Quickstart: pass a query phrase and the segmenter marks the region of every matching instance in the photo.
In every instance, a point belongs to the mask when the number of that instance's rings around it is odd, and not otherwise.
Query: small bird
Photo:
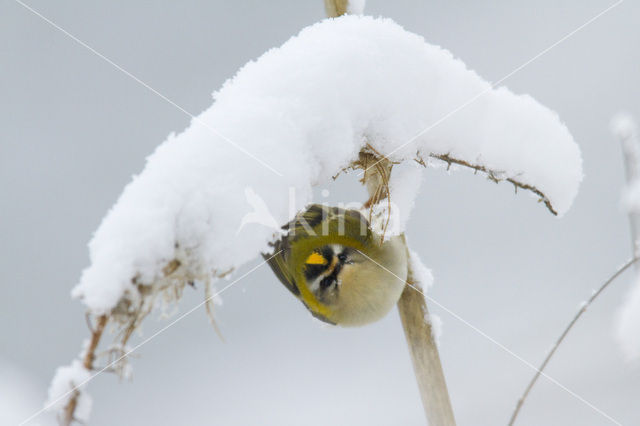
[[[272,254],[263,254],[276,276],[309,310],[317,318],[332,325],[349,326],[364,325],[381,319],[397,303],[406,283],[408,258],[406,246],[401,236],[394,236],[383,242],[381,236],[372,231],[367,220],[356,210],[350,210],[313,204],[282,228],[289,233],[273,244],[274,250]]]

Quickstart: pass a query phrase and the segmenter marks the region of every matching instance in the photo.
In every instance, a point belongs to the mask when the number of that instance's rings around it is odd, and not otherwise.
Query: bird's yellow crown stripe
[[[315,265],[323,265],[327,263],[327,260],[320,254],[316,252],[312,252],[307,258],[305,262],[306,264]]]

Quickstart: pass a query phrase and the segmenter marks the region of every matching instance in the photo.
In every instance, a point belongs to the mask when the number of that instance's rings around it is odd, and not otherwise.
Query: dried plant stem
[[[454,158],[447,154],[440,155],[436,154],[430,154],[429,157],[444,161],[450,166],[453,164],[459,165],[473,169],[477,172],[479,171],[486,174],[489,179],[496,183],[503,181],[507,181],[514,185],[515,190],[521,189],[530,191],[539,197],[539,201],[544,203],[547,208],[553,215],[557,215],[557,211],[553,207],[550,201],[544,193],[534,186],[520,182],[516,179],[507,177],[507,178],[501,177],[499,171],[492,170],[480,165],[470,163],[466,161]],[[418,162],[423,165],[426,165],[422,158],[418,157]]]
[[[98,317],[95,327],[91,331],[91,338],[83,359],[83,364],[84,368],[90,371],[93,369],[93,365],[96,357],[96,350],[108,321],[108,315],[102,315]],[[63,417],[61,420],[61,425],[68,426],[74,421],[74,416],[78,401],[79,391],[75,390],[64,409]]]
[[[541,364],[533,378],[532,378],[518,402],[508,424],[509,426],[513,425],[525,401],[531,390],[555,353],[562,342],[579,319],[604,290],[617,278],[639,259],[637,258],[633,258],[621,267],[603,283],[597,291],[593,293],[591,297],[587,300],[565,328],[544,360]]]
[[[398,308],[403,326],[420,392],[425,413],[429,425],[436,426],[455,426],[455,421],[436,343],[433,337],[432,326],[426,319],[429,315],[423,293],[419,283],[413,281],[410,268],[407,284],[398,303]]]
[[[418,385],[424,410],[429,424],[433,426],[456,426],[437,346],[432,333],[432,327],[428,320],[428,312],[425,299],[419,284],[414,279],[410,265],[407,277],[407,284],[398,302],[398,308],[413,365],[414,371]],[[370,197],[365,205],[372,206],[385,200],[389,203],[390,196],[388,184],[393,164],[377,154],[372,154],[371,149],[366,149],[361,153],[356,167],[365,169],[362,182],[367,188]]]
[[[428,313],[424,296],[419,286],[413,279],[411,268],[409,267],[407,278],[407,283],[398,303],[398,307],[411,357],[427,420],[431,426],[456,426],[437,347],[432,333],[431,324],[427,321]],[[367,144],[360,154],[358,160],[350,166],[355,169],[359,168],[364,170],[362,182],[368,190],[369,198],[363,206],[370,208],[386,199],[388,204],[387,214],[391,215],[389,183],[393,162]],[[324,0],[326,12],[329,17],[336,17],[347,13],[350,0]],[[383,235],[388,224],[389,216],[383,230]]]
[[[347,13],[348,9],[349,0],[324,0],[325,7],[326,13],[328,17],[337,17],[343,15]]]

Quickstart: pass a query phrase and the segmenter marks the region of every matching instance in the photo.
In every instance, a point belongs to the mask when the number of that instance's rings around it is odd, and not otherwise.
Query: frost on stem
[[[84,423],[88,421],[89,415],[91,409],[92,399],[84,390],[84,386],[91,376],[91,372],[85,368],[80,360],[74,360],[70,365],[66,366],[58,367],[55,374],[48,391],[48,399],[45,404],[47,408],[57,412],[62,423],[67,424],[74,420]],[[73,402],[73,410],[69,413],[65,409]],[[63,418],[68,414],[73,414],[69,419]]]
[[[146,316],[156,307],[171,305],[180,299],[186,285],[203,282],[209,296],[214,282],[267,251],[276,231],[271,227],[242,221],[253,209],[244,194],[251,193],[263,200],[271,223],[285,224],[312,202],[313,186],[325,183],[342,170],[356,167],[365,174],[380,168],[376,163],[409,164],[431,157],[476,168],[496,180],[505,180],[536,193],[551,210],[562,216],[572,204],[582,177],[581,155],[575,141],[556,114],[527,95],[517,95],[503,87],[493,87],[445,49],[433,45],[390,20],[350,15],[310,25],[281,46],[248,63],[214,95],[214,103],[178,134],[171,134],[148,158],[143,171],[128,184],[95,233],[89,245],[90,261],[72,295],[83,302],[94,317],[105,317],[118,334],[116,340],[123,348]],[[402,233],[419,188],[421,169],[416,167],[403,173],[379,174],[381,182],[367,204],[372,216],[379,216],[381,229]],[[399,213],[392,216],[390,199]]]
[[[414,284],[422,289],[423,296],[426,297],[426,293],[433,284],[434,278],[430,269],[425,266],[417,252],[409,249],[409,257]],[[442,334],[442,320],[438,315],[425,311],[424,320],[431,328],[432,337],[437,344],[439,344],[439,340]]]

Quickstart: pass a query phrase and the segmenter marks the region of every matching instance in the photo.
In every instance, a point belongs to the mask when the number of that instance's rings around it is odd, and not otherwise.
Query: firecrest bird
[[[275,243],[273,253],[264,255],[276,276],[309,310],[316,318],[331,324],[345,326],[357,326],[367,324],[382,318],[397,302],[404,288],[407,275],[407,249],[401,236],[395,236],[383,242],[381,236],[372,231],[367,220],[356,210],[349,210],[315,204],[296,216],[292,221],[283,227],[287,234]]]

